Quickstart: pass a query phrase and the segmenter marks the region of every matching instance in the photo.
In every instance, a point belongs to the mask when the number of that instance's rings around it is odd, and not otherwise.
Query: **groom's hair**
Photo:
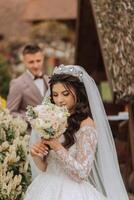
[[[25,46],[22,52],[23,56],[27,54],[34,54],[38,52],[42,52],[42,49],[39,47],[40,46],[34,43],[31,44],[29,44],[25,45]]]

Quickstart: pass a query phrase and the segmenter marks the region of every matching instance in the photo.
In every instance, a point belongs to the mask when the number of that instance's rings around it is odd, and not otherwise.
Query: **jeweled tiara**
[[[55,67],[54,72],[54,74],[69,74],[77,77],[81,80],[79,81],[82,81],[83,73],[82,68],[80,66],[74,65],[62,65],[64,64],[61,65],[57,67]]]

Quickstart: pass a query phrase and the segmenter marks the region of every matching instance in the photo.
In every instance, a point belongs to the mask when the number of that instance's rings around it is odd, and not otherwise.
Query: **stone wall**
[[[91,0],[91,1],[96,19],[96,22],[99,34],[105,65],[107,69],[112,85],[114,91],[118,100],[122,100],[129,101],[134,99],[134,0],[100,0],[102,1],[96,0]]]

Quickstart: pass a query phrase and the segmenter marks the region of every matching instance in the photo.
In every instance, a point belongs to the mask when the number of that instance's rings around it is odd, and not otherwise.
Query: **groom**
[[[46,92],[48,87],[48,83],[49,79],[47,75],[45,75],[43,71],[44,57],[43,53],[41,49],[38,45],[34,44],[29,44],[24,47],[23,52],[23,61],[25,65],[26,69],[26,70],[22,75],[15,79],[11,81],[10,86],[9,92],[7,100],[7,107],[10,111],[13,116],[17,116],[18,115],[25,119],[26,119],[25,114],[27,105],[35,106],[41,103]]]

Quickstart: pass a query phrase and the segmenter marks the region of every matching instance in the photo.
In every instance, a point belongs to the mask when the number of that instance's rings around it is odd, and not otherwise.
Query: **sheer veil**
[[[93,166],[90,177],[89,176],[89,181],[93,183],[95,187],[109,199],[112,200],[128,200],[127,192],[126,192],[120,172],[117,157],[115,146],[112,134],[103,105],[98,89],[94,81],[88,74],[81,66],[73,65],[60,65],[59,67],[55,67],[54,72],[54,74],[58,74],[65,73],[73,75],[79,77],[80,81],[82,81],[84,84],[87,94],[90,107],[93,119],[96,125],[96,126],[98,133],[98,145]],[[31,144],[38,140],[36,132],[33,129],[31,136]],[[32,163],[32,169],[33,167],[34,174],[38,173]],[[47,96],[50,94],[49,89],[45,96]]]
[[[104,108],[98,89],[94,81],[88,74],[81,66],[73,65],[69,65],[65,66],[63,65],[59,65],[61,66],[55,68],[54,73],[55,74],[67,73],[76,76],[80,77],[79,78],[84,84],[87,94],[90,107],[93,119],[96,125],[96,126],[98,133],[98,146],[97,150],[94,164],[92,170],[90,178],[89,176],[90,181],[94,184],[97,189],[105,195],[108,199],[115,200],[128,200],[128,198],[126,190],[120,173],[115,146],[112,134],[106,114]]]

